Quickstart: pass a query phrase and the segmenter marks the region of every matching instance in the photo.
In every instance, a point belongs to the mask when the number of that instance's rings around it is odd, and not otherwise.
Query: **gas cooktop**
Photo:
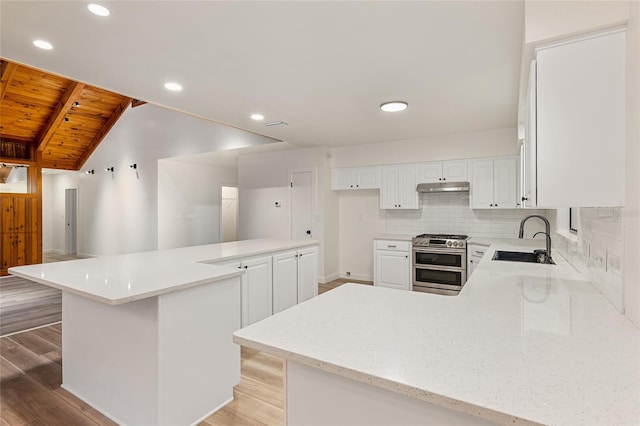
[[[430,247],[430,246],[460,249],[466,247],[466,240],[470,238],[466,235],[438,234],[422,234],[412,238],[412,243],[414,247]]]

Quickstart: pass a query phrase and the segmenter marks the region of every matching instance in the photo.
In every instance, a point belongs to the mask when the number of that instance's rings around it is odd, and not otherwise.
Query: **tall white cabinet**
[[[506,209],[510,209],[518,207],[519,203],[517,199],[517,157],[505,157],[492,159],[474,160],[471,165],[472,173],[470,201],[471,208],[476,209],[493,209],[497,208]]]
[[[626,33],[622,30],[605,34],[598,34],[538,49],[536,55],[536,97],[537,193],[537,205],[541,207],[580,207],[619,206],[624,204],[625,183],[625,77]]]

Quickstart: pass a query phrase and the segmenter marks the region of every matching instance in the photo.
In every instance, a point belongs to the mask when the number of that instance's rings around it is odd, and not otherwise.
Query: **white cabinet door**
[[[418,165],[418,174],[417,183],[432,183],[441,181],[443,173],[442,163],[424,163]]]
[[[416,168],[413,164],[409,166],[398,166],[398,192],[397,190],[398,197],[398,208],[403,209],[418,209],[419,197],[416,188]]]
[[[493,207],[500,208],[517,208],[517,163],[515,158],[507,158],[505,159],[494,160],[493,185],[494,188]]]
[[[393,209],[398,208],[398,193],[397,195],[398,187],[398,171],[397,167],[382,167],[382,177],[380,197],[380,209]]]
[[[591,36],[583,39],[537,50],[537,206],[542,207],[584,207],[623,206],[625,198],[625,124],[626,32],[620,32]]]
[[[317,296],[318,292],[318,278],[317,274],[318,266],[318,253],[317,248],[311,248],[307,249],[299,250],[297,254],[297,292],[298,296],[297,301],[299,303]]]
[[[242,266],[246,271],[245,278],[242,282],[242,323],[243,327],[251,324],[272,315],[272,257],[265,257],[241,262]]]
[[[463,182],[468,181],[468,161],[456,161],[454,162],[446,162],[442,163],[442,175],[443,181],[456,182]]]
[[[398,251],[376,250],[375,267],[375,276],[374,285],[384,287],[406,290],[411,290],[410,277],[410,254],[407,252]]]
[[[338,169],[332,169],[332,190],[339,190],[354,189],[356,185],[357,177],[357,168],[340,168]]]
[[[380,189],[381,171],[381,167],[375,166],[373,167],[361,167],[357,168],[357,176],[356,187],[359,189]]]
[[[472,162],[472,176],[470,200],[471,200],[471,208],[477,209],[482,208],[493,208],[493,201],[494,195],[493,188],[494,184],[493,171],[493,160],[477,160]]]
[[[277,313],[298,303],[298,271],[297,269],[298,259],[296,251],[292,251],[273,256],[273,312]]]

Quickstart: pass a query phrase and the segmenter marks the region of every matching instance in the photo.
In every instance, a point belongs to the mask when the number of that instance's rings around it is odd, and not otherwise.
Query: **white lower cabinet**
[[[241,289],[241,318],[242,328],[308,299],[318,295],[318,247],[311,247],[279,253],[267,256],[215,263],[217,265],[244,269],[246,272],[242,278]]]
[[[318,262],[318,253],[317,248],[309,248],[300,250],[287,252],[279,254],[273,255],[273,312],[276,313],[316,296],[318,291],[318,280],[317,276]]]
[[[269,256],[252,259],[238,261],[217,263],[218,265],[223,266],[245,269],[246,273],[243,275],[241,283],[241,320],[242,328],[267,317],[273,313],[272,292],[272,258]]]
[[[376,240],[374,243],[374,285],[376,286],[392,288],[404,290],[411,290],[411,243],[406,241]]]

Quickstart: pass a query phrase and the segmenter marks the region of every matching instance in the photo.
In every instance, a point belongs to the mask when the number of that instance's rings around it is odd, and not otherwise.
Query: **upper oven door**
[[[413,248],[414,262],[414,266],[438,266],[452,268],[466,268],[466,249],[461,250],[437,248],[433,247],[425,247],[423,248]]]

